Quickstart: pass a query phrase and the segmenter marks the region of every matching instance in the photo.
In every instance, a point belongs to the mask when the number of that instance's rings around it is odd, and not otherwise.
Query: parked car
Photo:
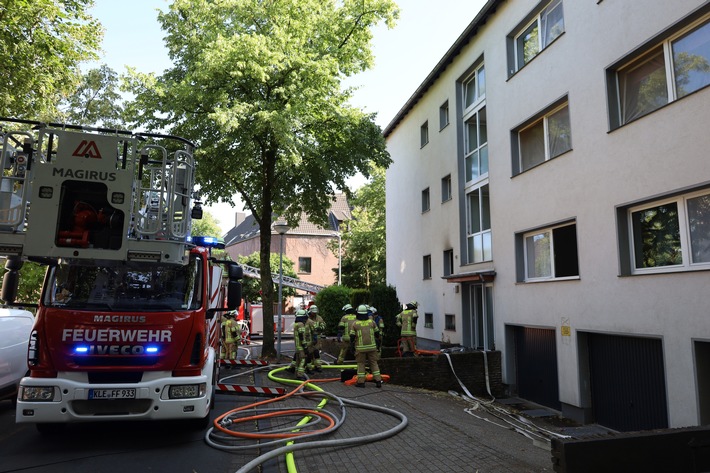
[[[27,365],[27,355],[29,338],[34,321],[34,317],[32,313],[26,310],[16,309],[0,308],[0,400],[9,399],[14,403],[21,378],[25,376],[28,370]]]

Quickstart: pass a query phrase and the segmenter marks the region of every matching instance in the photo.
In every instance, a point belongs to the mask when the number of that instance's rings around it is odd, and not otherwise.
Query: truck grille
[[[131,415],[137,415],[147,413],[151,407],[152,401],[149,399],[131,399],[127,400],[76,400],[72,402],[72,408],[78,415],[87,416]]]
[[[90,372],[88,375],[89,384],[133,384],[141,382],[143,373],[141,372]],[[103,402],[102,400],[97,402]]]
[[[105,356],[73,356],[73,362],[78,366],[86,367],[117,366],[150,366],[155,365],[158,361],[158,356],[113,357]]]

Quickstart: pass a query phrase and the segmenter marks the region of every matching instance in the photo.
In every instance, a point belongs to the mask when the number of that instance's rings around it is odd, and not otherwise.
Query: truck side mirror
[[[19,271],[23,265],[23,261],[17,257],[11,257],[13,256],[7,258],[5,266],[7,271],[3,278],[2,286],[0,294],[0,298],[6,303],[11,304],[16,301],[19,285],[19,279],[20,281]]]
[[[10,270],[6,272],[3,278],[2,287],[0,297],[5,303],[12,304],[14,303],[17,297],[18,290],[19,284],[19,272],[15,270]]]
[[[228,282],[227,291],[227,308],[230,310],[236,310],[240,306],[242,295],[242,286],[239,281],[230,279]]]
[[[241,266],[232,263],[228,265],[228,277],[230,281],[233,280],[238,280],[243,278],[243,269]]]

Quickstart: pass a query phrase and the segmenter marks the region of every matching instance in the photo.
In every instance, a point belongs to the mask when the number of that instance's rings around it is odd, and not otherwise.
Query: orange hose
[[[314,433],[326,431],[335,425],[335,420],[325,412],[308,409],[291,409],[265,414],[258,414],[233,420],[232,423],[238,423],[250,420],[257,420],[267,418],[297,414],[305,414],[309,416],[317,416],[328,421],[329,425],[321,429],[304,432],[281,433],[277,434],[264,433],[260,434],[239,432],[233,431],[223,427],[220,423],[222,419],[234,413],[250,409],[267,404],[281,401],[293,396],[297,393],[308,383],[340,381],[340,378],[329,378],[325,379],[313,379],[304,381],[291,391],[281,396],[274,398],[261,401],[233,409],[217,417],[213,422],[215,428],[220,431],[228,435],[236,437],[253,439],[278,438],[291,438]]]

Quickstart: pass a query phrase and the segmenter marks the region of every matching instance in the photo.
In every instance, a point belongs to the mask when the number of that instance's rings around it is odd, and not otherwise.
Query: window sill
[[[580,276],[571,276],[569,277],[553,278],[526,280],[519,282],[519,284],[533,284],[553,282],[570,281],[576,281],[581,280]]]

